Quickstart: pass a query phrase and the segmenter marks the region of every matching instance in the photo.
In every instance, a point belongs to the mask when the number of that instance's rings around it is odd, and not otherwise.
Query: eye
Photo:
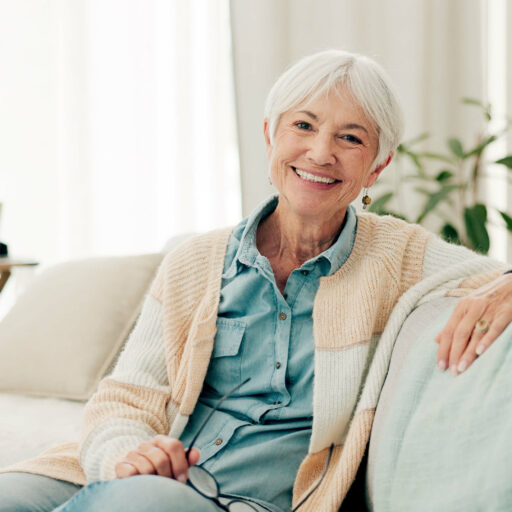
[[[310,123],[302,121],[300,121],[295,123],[295,126],[301,130],[310,130],[312,127]]]
[[[362,144],[362,140],[357,137],[353,135],[349,134],[345,134],[340,137],[341,139],[345,140],[354,144]]]

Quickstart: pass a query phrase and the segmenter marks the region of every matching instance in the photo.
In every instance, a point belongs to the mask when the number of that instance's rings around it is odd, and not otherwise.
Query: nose
[[[323,134],[319,133],[310,140],[310,144],[306,156],[314,164],[323,166],[327,165],[331,165],[335,163],[336,159],[333,138],[328,134]]]

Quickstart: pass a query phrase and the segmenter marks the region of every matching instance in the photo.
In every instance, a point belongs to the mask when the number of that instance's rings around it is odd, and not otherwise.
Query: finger
[[[435,338],[435,341],[439,344],[437,358],[437,365],[442,372],[448,367],[448,359],[453,336],[455,329],[466,313],[466,309],[465,304],[461,301],[459,301],[449,318],[445,326],[438,334]]]
[[[172,474],[174,478],[183,483],[187,482],[188,476],[188,469],[189,465],[186,459],[183,445],[179,440],[165,436],[158,436],[155,440],[158,446],[166,452],[170,460]]]
[[[198,449],[192,448],[189,453],[188,458],[189,467],[194,465],[197,464],[200,458],[200,452]]]
[[[155,469],[157,475],[168,477],[172,477],[172,470],[170,461],[168,456],[166,452],[161,448],[151,443],[144,443],[139,446],[138,452],[149,460]]]
[[[139,474],[137,469],[131,464],[126,462],[120,461],[122,462],[117,463],[115,467],[116,477],[119,478],[125,478]]]
[[[152,463],[144,456],[136,451],[130,451],[122,462],[127,462],[133,465],[137,470],[139,474],[155,474],[156,470]]]
[[[457,375],[457,366],[462,355],[469,344],[473,333],[476,321],[473,317],[473,315],[467,314],[459,324],[454,332],[450,348],[448,364],[451,372],[453,375]]]
[[[500,314],[495,317],[490,325],[489,329],[477,345],[475,351],[477,355],[482,355],[487,349],[503,332],[510,322],[509,319],[510,315],[506,314]]]
[[[476,348],[484,336],[484,333],[478,330],[479,329],[474,329],[471,339],[468,345],[459,359],[456,364],[458,373],[462,373],[468,369],[477,357]]]
[[[443,371],[448,367],[448,359],[451,345],[451,341],[453,334],[448,331],[444,331],[440,334],[440,338],[437,354],[437,365],[440,370]]]
[[[472,297],[461,300],[456,307],[448,322],[447,327],[452,333],[451,339],[443,339],[445,344],[443,348],[444,352],[443,357],[447,357],[445,361],[446,367],[449,368],[453,375],[457,375],[457,366],[461,357],[471,340],[476,322],[484,314],[488,304],[485,299]]]

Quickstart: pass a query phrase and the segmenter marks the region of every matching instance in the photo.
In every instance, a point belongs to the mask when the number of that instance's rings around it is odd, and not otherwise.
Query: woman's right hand
[[[158,435],[148,442],[141,443],[136,450],[131,451],[120,461],[116,464],[115,470],[117,478],[124,478],[136,475],[152,474],[172,478],[184,483],[188,480],[188,467],[197,464],[200,457],[200,451],[194,448],[189,452],[188,463],[185,454],[185,450],[181,442],[177,439],[162,435]]]

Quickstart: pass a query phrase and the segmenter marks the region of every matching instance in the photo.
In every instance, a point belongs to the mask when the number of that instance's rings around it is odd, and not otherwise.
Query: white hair
[[[403,120],[402,111],[393,86],[385,71],[374,61],[368,57],[340,50],[327,50],[303,58],[282,74],[269,92],[265,107],[265,117],[268,121],[270,142],[273,142],[278,123],[282,114],[307,100],[314,100],[321,94],[327,94],[341,87],[347,88],[375,127],[379,136],[379,148],[372,166],[377,166],[386,162],[391,152],[395,151],[400,141],[403,130]]]

